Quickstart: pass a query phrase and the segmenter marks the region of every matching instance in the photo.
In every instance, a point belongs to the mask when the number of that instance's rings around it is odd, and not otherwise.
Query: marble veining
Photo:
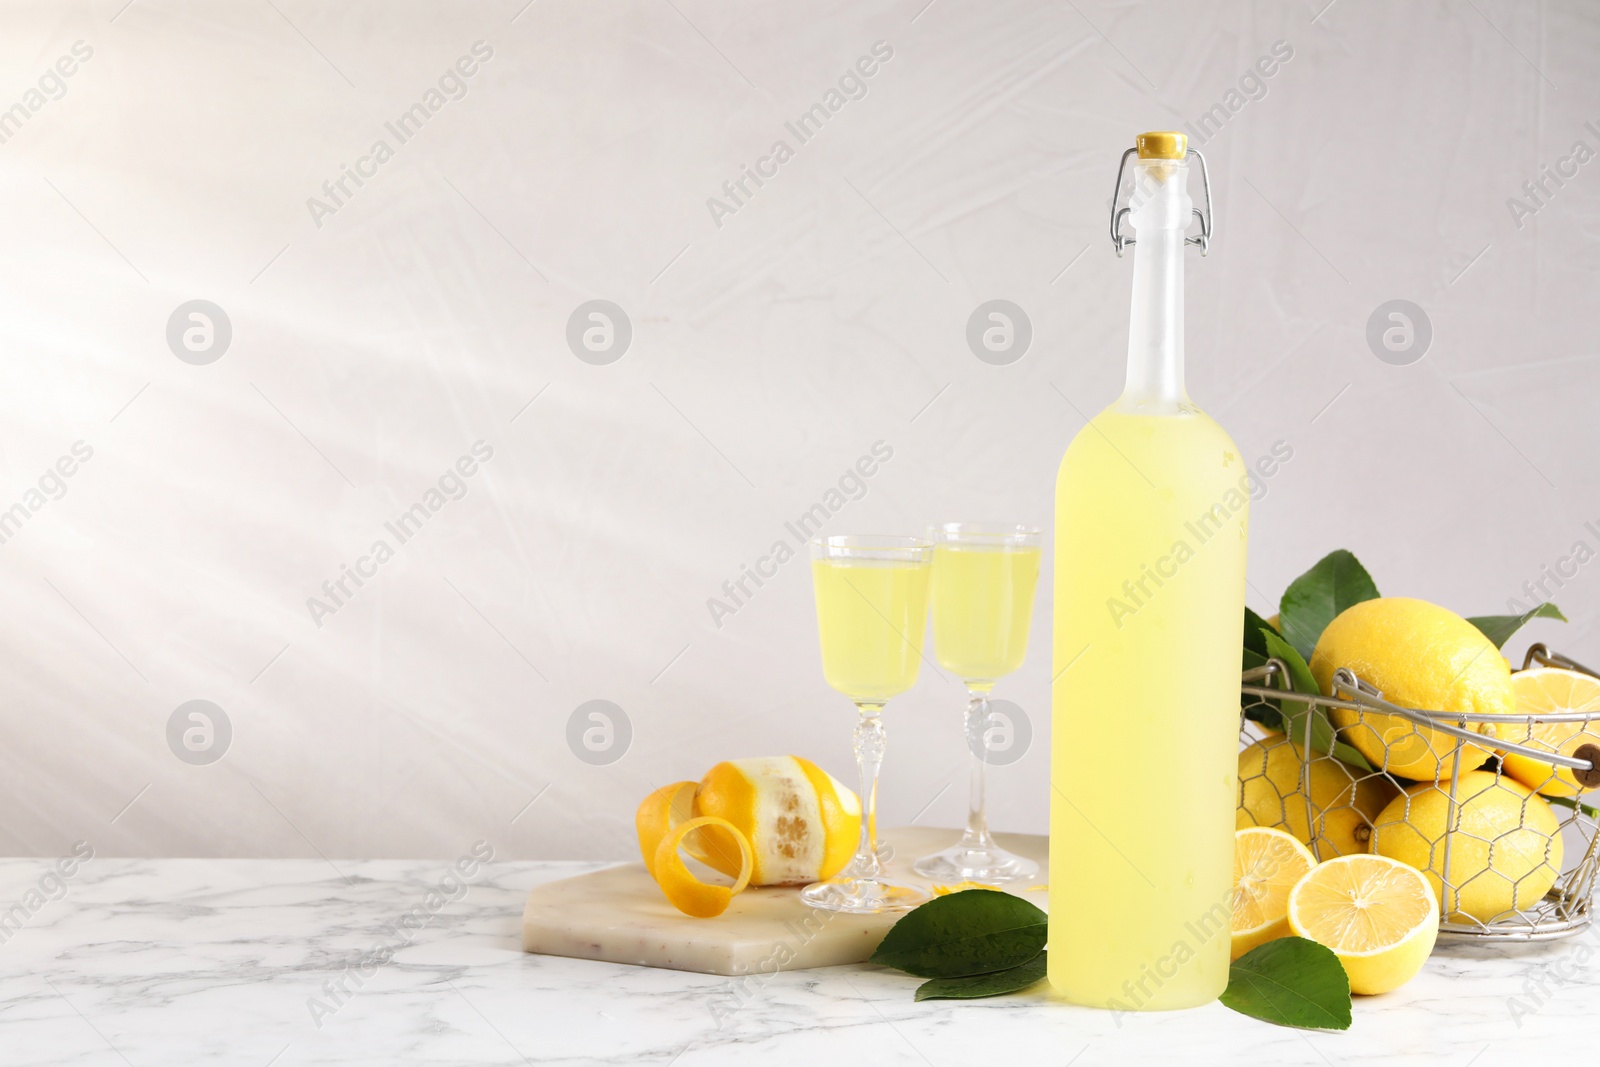
[[[1414,982],[1392,995],[1357,1000],[1355,1026],[1346,1034],[1313,1034],[1268,1026],[1214,1005],[1191,1012],[1124,1017],[1053,1003],[1045,990],[978,1002],[912,1002],[916,979],[865,965],[784,972],[743,980],[522,953],[518,924],[525,895],[534,884],[597,868],[593,863],[492,862],[479,868],[415,930],[400,923],[438,889],[453,865],[434,861],[93,859],[0,944],[0,1063],[13,1067],[188,1064],[292,1067],[304,1064],[641,1064],[793,1063],[840,1056],[875,1064],[959,1065],[990,1060],[994,1048],[1010,1059],[1084,1065],[1164,1060],[1181,1047],[1185,1062],[1499,1064],[1533,1049],[1585,1048],[1600,1001],[1594,937],[1523,948],[1443,945]],[[0,860],[0,909],[22,900],[49,868],[48,860]],[[726,1012],[731,989],[741,1006]]]

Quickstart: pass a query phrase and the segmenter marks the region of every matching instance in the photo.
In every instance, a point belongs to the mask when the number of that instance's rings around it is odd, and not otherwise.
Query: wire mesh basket
[[[1540,941],[1570,936],[1591,924],[1591,894],[1600,860],[1600,809],[1587,802],[1588,791],[1600,786],[1600,709],[1532,714],[1490,715],[1414,709],[1393,704],[1346,668],[1335,671],[1327,697],[1292,691],[1289,667],[1276,657],[1242,675],[1239,825],[1278,826],[1308,844],[1319,861],[1354,852],[1380,852],[1423,869],[1440,899],[1440,936]],[[1598,678],[1600,674],[1536,643],[1528,650],[1522,668],[1557,667]]]

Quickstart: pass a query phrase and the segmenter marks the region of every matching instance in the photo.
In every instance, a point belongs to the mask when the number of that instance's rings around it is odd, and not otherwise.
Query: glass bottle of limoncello
[[[1113,235],[1122,250],[1121,222],[1133,225],[1134,273],[1126,385],[1123,394],[1076,435],[1060,464],[1056,494],[1048,977],[1056,992],[1076,1003],[1122,1011],[1180,1008],[1209,1002],[1228,982],[1241,642],[1249,484],[1244,463],[1229,436],[1188,397],[1184,382],[1184,252],[1194,209],[1187,189],[1189,151],[1183,134],[1153,133],[1139,136],[1128,210],[1113,209]]]

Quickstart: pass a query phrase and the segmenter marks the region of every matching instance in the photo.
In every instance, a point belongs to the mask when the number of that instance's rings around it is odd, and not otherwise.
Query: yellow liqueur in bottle
[[[1128,210],[1113,209],[1113,239],[1134,248],[1133,289],[1125,392],[1077,434],[1061,461],[1056,487],[1048,977],[1056,993],[1076,1003],[1122,1011],[1173,1009],[1205,1004],[1226,988],[1229,964],[1240,644],[1244,600],[1248,498],[1239,489],[1246,467],[1226,432],[1188,398],[1183,377],[1183,280],[1185,244],[1210,240],[1210,214],[1201,217],[1203,239],[1185,237],[1194,212],[1187,185],[1189,152],[1182,134],[1141,134]],[[1127,222],[1136,237],[1121,236]]]

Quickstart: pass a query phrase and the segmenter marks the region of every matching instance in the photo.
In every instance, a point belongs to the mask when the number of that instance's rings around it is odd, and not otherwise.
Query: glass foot
[[[822,910],[860,914],[870,914],[908,910],[928,901],[932,894],[922,889],[872,878],[852,877],[839,877],[807,886],[800,894],[802,900],[810,906]]]
[[[948,849],[923,857],[915,862],[914,869],[918,874],[936,881],[948,883],[966,881],[994,883],[1032,878],[1038,874],[1038,864],[996,846],[972,846],[958,844]]]

